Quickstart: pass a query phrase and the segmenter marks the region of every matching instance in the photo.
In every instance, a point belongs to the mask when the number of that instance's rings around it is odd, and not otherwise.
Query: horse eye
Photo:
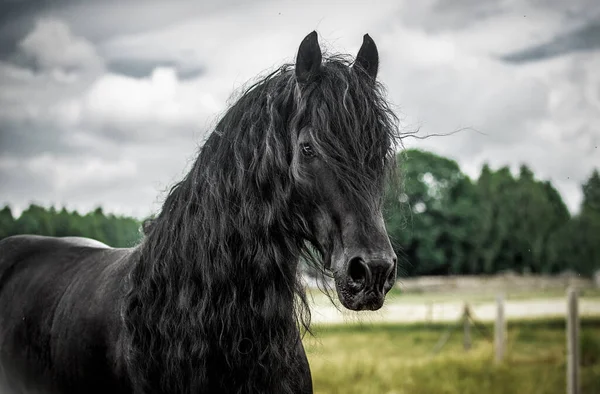
[[[303,155],[307,157],[313,157],[317,154],[314,151],[312,146],[308,143],[303,143],[300,148]]]

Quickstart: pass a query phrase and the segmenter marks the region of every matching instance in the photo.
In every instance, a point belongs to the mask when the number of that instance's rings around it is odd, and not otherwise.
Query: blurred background
[[[600,2],[593,0],[452,0],[311,1],[171,0],[5,0],[0,2],[0,238],[19,233],[88,236],[116,247],[134,246],[141,238],[140,221],[157,213],[169,187],[185,174],[207,134],[244,86],[285,62],[293,62],[301,39],[312,30],[318,30],[321,45],[327,52],[356,54],[366,32],[372,36],[380,51],[380,78],[408,136],[399,155],[402,193],[386,196],[387,228],[402,260],[397,287],[391,291],[383,309],[374,313],[350,313],[328,299],[318,288],[326,285],[307,267],[302,271],[312,298],[314,336],[305,337],[316,393],[566,393],[567,375],[567,288],[575,289],[579,299],[581,393],[600,393],[600,87]]]

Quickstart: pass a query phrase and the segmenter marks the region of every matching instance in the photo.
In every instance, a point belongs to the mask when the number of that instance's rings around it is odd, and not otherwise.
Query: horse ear
[[[319,71],[321,66],[322,56],[317,37],[316,31],[313,31],[304,38],[300,45],[296,61],[295,73],[298,82],[303,84],[309,82]]]
[[[357,64],[363,69],[375,80],[377,75],[378,70],[379,58],[378,51],[374,41],[372,39],[368,34],[365,34],[363,38],[363,42],[361,47],[358,53],[354,64],[357,65]]]

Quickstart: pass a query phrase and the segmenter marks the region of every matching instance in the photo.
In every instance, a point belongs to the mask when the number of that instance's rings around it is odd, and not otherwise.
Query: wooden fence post
[[[580,358],[579,339],[579,330],[578,299],[576,289],[571,287],[567,292],[567,394],[580,394],[579,375]]]
[[[504,299],[504,295],[497,295],[497,312],[495,324],[495,360],[497,364],[503,361],[505,350],[505,330],[506,326],[505,322]]]
[[[469,307],[468,303],[465,303],[464,307],[463,318],[463,323],[464,335],[463,342],[464,350],[467,351],[471,348],[470,322],[470,314]]]

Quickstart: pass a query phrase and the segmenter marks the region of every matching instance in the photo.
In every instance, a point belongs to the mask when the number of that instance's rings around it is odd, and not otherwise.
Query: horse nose
[[[388,259],[382,258],[372,259],[368,259],[358,256],[350,259],[348,266],[348,276],[353,288],[358,291],[365,290],[371,290],[382,293],[386,293],[393,285],[396,279],[396,255]]]
[[[367,261],[367,267],[370,269],[371,277],[370,285],[373,292],[386,294],[393,285],[396,278],[395,259],[376,259]]]

